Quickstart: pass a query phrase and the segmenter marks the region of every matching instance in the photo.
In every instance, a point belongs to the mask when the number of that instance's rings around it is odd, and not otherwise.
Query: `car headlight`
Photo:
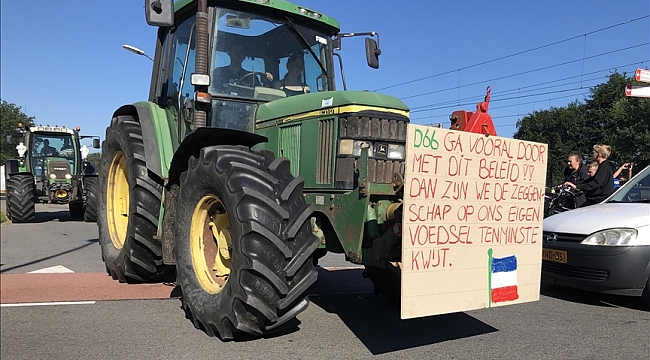
[[[67,179],[72,179],[72,175],[70,174],[66,174],[65,177]]]
[[[348,139],[343,139],[339,141],[339,155],[347,155],[360,156],[363,143],[364,144],[368,144],[369,148],[368,149],[368,155],[371,156],[373,155],[373,150],[372,143],[365,141],[356,140]]]
[[[636,229],[610,229],[597,232],[589,236],[581,242],[581,244],[588,245],[619,246],[632,245],[632,244],[637,237],[638,233]]]
[[[56,175],[55,174],[51,174],[48,176],[52,179],[56,179]]]

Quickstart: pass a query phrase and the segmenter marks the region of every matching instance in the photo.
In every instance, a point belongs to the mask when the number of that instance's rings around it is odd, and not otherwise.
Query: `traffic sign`
[[[637,69],[635,73],[635,79],[638,81],[643,82],[650,83],[650,70],[641,69]]]
[[[625,89],[626,96],[631,97],[639,97],[650,98],[650,86],[643,86],[627,85]]]

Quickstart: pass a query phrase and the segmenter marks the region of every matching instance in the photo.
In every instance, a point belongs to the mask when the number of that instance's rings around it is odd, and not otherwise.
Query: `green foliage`
[[[8,222],[8,218],[7,217],[4,213],[0,211],[0,224],[3,223]]]
[[[532,113],[518,121],[514,138],[545,143],[549,145],[547,176],[547,186],[558,185],[563,179],[562,173],[566,165],[566,160],[569,154],[575,152],[583,155],[585,159],[589,156],[594,145],[598,143],[610,145],[613,149],[609,159],[619,163],[628,162],[632,160],[645,164],[650,160],[650,99],[625,97],[625,85],[635,84],[634,78],[615,72],[609,75],[608,81],[591,89],[591,94],[583,103],[575,102],[561,108],[553,108]]]
[[[5,160],[19,157],[15,148],[15,146],[25,138],[19,134],[16,130],[18,123],[22,123],[24,127],[34,126],[34,117],[29,117],[21,111],[21,108],[12,103],[8,103],[4,100],[0,100],[0,160],[1,164],[4,164]],[[6,135],[13,135],[13,144],[8,144],[6,141]]]

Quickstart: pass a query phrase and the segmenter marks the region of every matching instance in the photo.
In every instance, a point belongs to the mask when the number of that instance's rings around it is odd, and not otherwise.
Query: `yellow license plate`
[[[542,254],[542,259],[544,260],[561,263],[567,263],[567,255],[566,251],[550,249],[543,249]]]

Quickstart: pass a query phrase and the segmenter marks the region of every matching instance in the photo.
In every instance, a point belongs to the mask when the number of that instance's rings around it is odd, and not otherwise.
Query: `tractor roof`
[[[321,22],[329,26],[334,28],[338,31],[340,28],[338,21],[326,15],[308,8],[283,0],[237,0],[236,2],[253,4],[257,6],[264,6],[276,10],[287,12],[313,20]],[[174,7],[176,12],[197,0],[177,0]]]
[[[38,125],[40,126],[34,126],[29,128],[29,131],[33,133],[36,132],[48,132],[67,133],[75,135],[74,134],[74,130],[72,129],[66,128],[64,125],[63,127],[53,126],[45,125],[47,126]]]

